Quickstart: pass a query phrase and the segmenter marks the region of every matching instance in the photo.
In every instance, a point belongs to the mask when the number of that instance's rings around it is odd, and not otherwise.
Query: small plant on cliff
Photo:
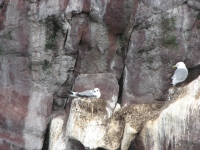
[[[166,45],[174,47],[174,48],[178,46],[176,38],[177,37],[172,34],[169,35],[165,36],[165,38],[163,40],[165,44]]]
[[[60,24],[57,22],[59,22],[57,18],[54,16],[49,16],[51,17],[46,18],[45,22],[46,32],[46,40],[45,47],[45,51],[47,51],[51,49],[52,50],[56,49],[57,43],[56,39],[57,33],[61,28]]]
[[[42,66],[42,69],[45,71],[49,68],[51,67],[51,63],[47,60],[45,59]]]
[[[163,34],[163,45],[167,47],[179,48],[178,47],[178,45],[176,37],[173,33],[174,29],[175,31],[175,26],[176,18],[174,17],[170,18],[162,18],[161,23]]]

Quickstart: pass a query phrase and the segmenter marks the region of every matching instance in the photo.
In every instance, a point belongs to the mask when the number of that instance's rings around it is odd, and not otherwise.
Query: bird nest
[[[78,99],[74,99],[73,107],[77,113],[80,112],[80,116],[83,116],[85,114],[91,114],[92,118],[93,118],[94,115],[99,115],[97,116],[104,115],[102,116],[106,115],[106,103],[105,101],[101,99],[91,98],[76,98]]]
[[[116,112],[117,115],[122,117],[126,123],[128,123],[134,128],[138,131],[141,129],[148,120],[155,119],[160,113],[161,109],[163,105],[161,104],[133,104],[133,105],[123,108],[119,111]]]

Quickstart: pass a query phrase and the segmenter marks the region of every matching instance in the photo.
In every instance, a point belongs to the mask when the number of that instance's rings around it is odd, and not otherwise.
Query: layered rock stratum
[[[200,130],[199,112],[200,90],[199,86],[200,64],[200,2],[196,0],[141,0],[28,0],[0,0],[0,149],[5,150],[43,149],[78,150],[92,148],[132,150],[137,149],[152,150],[169,149],[183,150],[185,149],[200,150],[199,136]],[[66,95],[68,90],[81,91],[94,88],[99,87],[102,93],[100,101],[89,99],[90,103],[84,99],[68,99]],[[177,87],[172,87],[171,80],[174,70],[172,66],[180,61],[184,61],[189,71],[188,79],[181,85]],[[81,120],[78,115],[82,116],[86,120]]]

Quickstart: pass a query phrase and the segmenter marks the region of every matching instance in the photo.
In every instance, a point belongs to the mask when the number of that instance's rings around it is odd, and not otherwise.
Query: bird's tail
[[[68,91],[67,90],[68,94],[68,97],[74,97],[72,98],[78,97],[78,92]]]

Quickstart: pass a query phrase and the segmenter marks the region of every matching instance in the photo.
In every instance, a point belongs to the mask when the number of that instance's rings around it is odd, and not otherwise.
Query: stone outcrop
[[[92,149],[100,148],[111,149],[116,149],[120,147],[120,141],[122,137],[123,133],[124,120],[123,119],[122,114],[116,113],[110,119],[106,110],[106,104],[104,100],[100,99],[93,99],[87,98],[85,99],[81,98],[77,98],[72,101],[71,109],[67,125],[63,125],[67,123],[66,122],[62,114],[56,117],[51,121],[50,132],[50,145],[49,149],[58,149],[60,148],[65,149],[70,146],[70,142],[79,141],[86,147]],[[70,139],[74,140],[69,142]]]
[[[79,75],[76,79],[73,87],[73,91],[84,91],[89,89],[93,89],[97,87],[99,88],[101,93],[101,97],[106,103],[106,107],[113,111],[117,102],[118,98],[119,86],[117,81],[114,75],[110,73],[100,73],[96,74],[83,74]]]
[[[47,33],[47,26],[52,29],[55,29],[55,22],[47,18],[41,22],[39,22],[40,15],[36,13],[37,8],[36,7],[37,3],[30,3],[24,0],[2,0],[0,3],[0,9],[1,13],[0,18],[0,66],[0,124],[0,149],[12,149],[13,147],[16,149],[42,149],[45,134],[51,113],[53,101],[53,95],[60,87],[64,83],[68,76],[70,71],[75,65],[75,58],[73,62],[73,57],[69,56],[63,55],[64,51],[61,47],[63,46],[60,42],[56,48],[55,43],[52,44],[52,38],[55,38],[55,31],[49,35]],[[56,34],[56,40],[63,39],[60,29]],[[49,50],[53,46],[53,51]]]
[[[167,102],[169,106],[160,113],[159,117],[154,120],[148,121],[141,131],[136,140],[132,145],[132,148],[137,150],[146,149],[171,149],[182,150],[189,149],[198,150],[200,146],[199,138],[200,134],[200,126],[199,128],[200,120],[200,108],[199,110],[200,104],[200,75],[195,81],[184,87],[175,87],[170,90],[169,101]]]
[[[111,121],[117,113],[125,120],[125,131],[121,140],[123,149],[126,149],[132,140],[131,148],[144,149],[158,148],[162,144],[161,148],[175,149],[188,148],[196,149],[200,145],[195,138],[195,133],[191,126],[198,132],[198,113],[194,104],[198,105],[198,96],[188,104],[182,99],[175,101],[167,107],[167,104],[157,119],[149,121],[140,132],[141,126],[149,119],[160,112],[160,108],[151,106],[161,106],[168,98],[169,90],[171,86],[171,77],[174,71],[172,67],[179,61],[184,61],[189,70],[188,85],[182,85],[184,90],[187,91],[198,86],[192,82],[199,74],[200,38],[200,4],[199,0],[145,0],[141,1],[137,0],[25,0],[0,0],[0,149],[42,149],[49,122],[51,120],[51,131],[58,127],[60,131],[52,133],[49,148],[53,149],[59,145],[66,149],[85,149],[83,143],[67,138],[65,132],[72,101],[63,96],[69,90],[73,89],[78,91],[90,89],[99,86],[102,92],[102,98],[107,106],[112,112]],[[127,124],[126,119],[133,114],[131,110],[128,116],[119,114],[126,108],[131,108],[137,104],[141,108],[144,103],[151,115],[145,119],[137,122],[140,126],[136,129],[135,125]],[[184,114],[178,122],[166,118],[170,115],[179,118],[173,110],[181,111],[182,107],[188,114],[187,118]],[[157,123],[162,126],[167,126],[167,133],[173,125],[173,134],[166,135],[165,131],[155,129]],[[179,132],[188,132],[193,133],[188,136],[175,133],[175,128]],[[107,149],[119,147],[120,143],[108,145]],[[182,97],[189,97],[186,99],[193,99],[193,91]],[[152,139],[159,139],[156,146],[152,144]],[[149,137],[153,132],[158,131],[159,135],[154,134],[151,140]],[[171,99],[180,93],[173,92],[170,97]],[[51,113],[55,113],[63,112],[54,118]],[[142,115],[142,108],[136,113]],[[117,106],[119,111],[112,113]],[[163,116],[164,123],[158,118]],[[105,131],[111,128],[104,126]],[[117,102],[123,107],[118,107]],[[167,121],[173,121],[170,125]],[[109,137],[108,133],[105,137]]]
[[[163,2],[158,3],[154,3],[149,1],[148,3],[141,2],[139,6],[138,5],[138,10],[135,16],[136,17],[137,27],[133,31],[131,35],[125,64],[124,75],[124,87],[122,99],[123,105],[133,103],[155,103],[154,99],[155,100],[165,100],[167,97],[167,90],[169,89],[173,70],[172,66],[179,61],[185,61],[188,67],[192,67],[197,66],[199,62],[197,59],[199,51],[199,44],[196,43],[197,39],[194,35],[193,31],[197,33],[199,31],[196,27],[196,16],[197,12],[184,3],[186,1],[177,1],[172,4],[173,1],[168,1],[164,6]]]
[[[71,108],[70,114],[67,126],[67,134],[70,139],[75,139],[81,142],[84,146],[89,148],[92,149],[100,148],[111,149],[117,149],[120,145],[120,141],[122,137],[123,133],[123,119],[122,121],[120,115],[116,116],[115,113],[112,118],[108,118],[107,112],[105,106],[106,105],[104,101],[100,99],[99,100],[85,99],[87,100],[74,99],[72,103]]]
[[[138,133],[148,120],[155,118],[159,115],[162,104],[134,104],[132,105],[124,108],[117,113],[121,113],[124,118],[125,122],[123,137],[122,141],[121,142],[121,150],[127,150],[129,147],[131,143],[137,135]]]

